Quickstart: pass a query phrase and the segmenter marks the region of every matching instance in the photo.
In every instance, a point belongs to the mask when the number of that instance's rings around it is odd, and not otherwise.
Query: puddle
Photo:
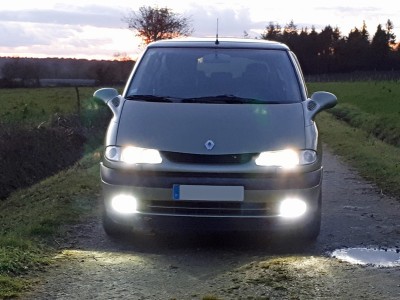
[[[346,248],[344,249],[339,249],[332,252],[331,256],[338,259],[354,264],[369,265],[380,267],[396,267],[400,266],[400,249],[395,249],[363,248]]]

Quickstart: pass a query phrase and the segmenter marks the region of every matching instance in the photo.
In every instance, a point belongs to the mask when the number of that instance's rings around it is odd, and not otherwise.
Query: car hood
[[[215,155],[224,154],[256,153],[268,150],[277,150],[289,148],[305,149],[305,133],[303,109],[301,103],[285,104],[211,104],[161,103],[134,101],[127,100],[124,104],[120,118],[117,137],[116,141],[117,145],[130,145],[167,151],[197,154],[211,154]],[[213,145],[212,149],[207,149],[206,144],[209,140],[213,142],[207,145]]]

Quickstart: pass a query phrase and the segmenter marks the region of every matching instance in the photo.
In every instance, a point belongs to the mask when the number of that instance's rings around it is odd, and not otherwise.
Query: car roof
[[[218,48],[231,48],[266,49],[289,50],[288,46],[284,44],[278,42],[260,39],[221,38],[197,38],[192,37],[188,38],[183,38],[169,39],[153,42],[148,45],[148,48],[159,47],[195,47]]]

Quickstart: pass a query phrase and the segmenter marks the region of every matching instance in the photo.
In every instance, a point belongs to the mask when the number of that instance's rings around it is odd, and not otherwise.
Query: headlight
[[[263,152],[256,158],[255,163],[260,166],[272,166],[286,168],[292,168],[298,165],[304,165],[313,163],[317,160],[317,155],[315,151],[311,150],[305,150],[297,151],[290,149],[275,151],[271,151]]]
[[[152,149],[141,148],[132,146],[121,147],[115,146],[111,146],[106,148],[105,155],[106,158],[113,161],[119,161],[124,162],[128,164],[158,164],[162,162],[162,159],[158,150]]]

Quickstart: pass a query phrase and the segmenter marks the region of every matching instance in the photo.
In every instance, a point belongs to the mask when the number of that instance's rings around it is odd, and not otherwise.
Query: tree
[[[272,22],[269,23],[269,24],[261,35],[261,39],[276,41],[282,41],[282,30],[280,25],[279,24],[275,24]]]
[[[393,32],[394,25],[390,19],[389,18],[386,24],[386,32],[388,36],[388,39],[390,46],[394,46],[396,43],[396,37],[394,33]]]
[[[291,20],[290,23],[286,24],[283,30],[282,39],[283,43],[287,44],[287,45],[295,51],[296,51],[297,39],[298,36],[297,27],[294,22],[295,21]]]
[[[366,22],[363,22],[361,28],[354,27],[347,36],[342,36],[338,27],[333,28],[329,25],[324,28],[318,33],[313,25],[310,31],[307,27],[298,30],[293,20],[282,28],[279,24],[271,22],[266,27],[260,37],[263,39],[279,41],[286,44],[293,50],[300,62],[303,70],[305,74],[318,74],[340,72],[367,71],[374,70],[400,70],[400,43],[396,43],[396,37],[393,32],[394,25],[389,19],[385,25],[379,25],[376,32],[373,36],[368,32]]]
[[[377,69],[386,69],[388,65],[388,57],[391,50],[390,43],[391,36],[387,31],[383,30],[381,24],[379,24],[376,32],[372,39],[371,44],[371,48],[372,54],[371,59],[373,66]]]
[[[343,62],[346,66],[347,71],[356,71],[365,70],[369,69],[370,47],[370,43],[368,39],[369,34],[364,23],[361,30],[355,27],[349,34],[346,40],[345,47],[343,48],[343,52],[345,60]]]
[[[367,30],[367,26],[365,21],[363,21],[363,24],[361,30],[361,35],[364,40],[368,41],[369,37],[369,34]]]
[[[47,71],[47,66],[34,59],[24,58],[14,58],[4,64],[2,70],[3,75],[4,79],[11,83],[13,82],[17,85],[26,86],[40,86],[40,80]]]
[[[146,6],[141,6],[137,12],[133,11],[130,16],[123,19],[128,25],[129,29],[137,31],[136,36],[140,37],[146,45],[154,41],[182,36],[187,36],[193,33],[193,29],[190,24],[191,20],[188,18],[175,13],[170,8],[162,8]]]

